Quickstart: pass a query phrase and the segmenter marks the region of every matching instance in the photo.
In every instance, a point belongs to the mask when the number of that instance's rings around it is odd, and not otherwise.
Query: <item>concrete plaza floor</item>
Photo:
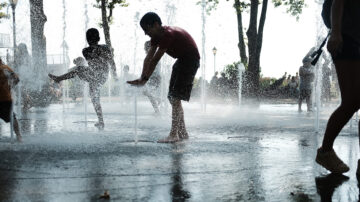
[[[335,106],[322,109],[319,132],[314,131],[315,115],[306,112],[298,113],[296,105],[281,104],[273,105],[269,104],[261,105],[258,109],[234,106],[216,105],[208,105],[205,113],[201,112],[199,103],[184,104],[186,123],[191,139],[174,144],[158,144],[157,140],[168,135],[170,124],[170,110],[162,113],[161,117],[154,116],[151,106],[147,101],[139,101],[137,107],[137,127],[135,132],[134,104],[107,103],[103,101],[105,125],[105,130],[99,131],[93,125],[97,119],[90,104],[86,123],[83,105],[73,103],[65,105],[54,104],[46,108],[34,108],[19,117],[23,133],[23,143],[12,143],[9,137],[9,125],[1,122],[0,151],[0,201],[107,201],[99,197],[107,190],[111,200],[116,201],[318,201],[330,199],[334,201],[359,201],[358,182],[355,175],[359,150],[357,127],[354,121],[346,126],[335,143],[335,149],[339,156],[350,166],[351,170],[343,176],[331,175],[314,162],[316,151],[321,142],[327,119]]]

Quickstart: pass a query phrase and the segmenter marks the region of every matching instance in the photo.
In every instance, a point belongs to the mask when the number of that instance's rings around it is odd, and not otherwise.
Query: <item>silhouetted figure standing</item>
[[[298,111],[301,112],[302,101],[305,99],[307,104],[307,111],[310,112],[312,111],[312,104],[311,95],[313,86],[314,74],[312,67],[311,62],[312,61],[310,57],[305,57],[303,60],[303,66],[301,66],[299,70],[300,80],[299,94],[298,107]]]
[[[333,148],[334,141],[344,126],[348,122],[355,112],[359,110],[360,106],[360,25],[359,21],[360,17],[360,1],[356,0],[333,0],[331,10],[331,34],[327,44],[327,48],[331,54],[337,74],[341,95],[341,104],[333,113],[330,117],[326,128],[322,145],[317,151],[316,162],[333,173],[343,173],[349,171],[349,167],[337,156]],[[357,176],[360,174],[359,166],[360,160],[358,162]]]
[[[142,17],[140,24],[146,35],[149,35],[151,39],[151,47],[144,61],[142,74],[140,79],[128,82],[129,84],[141,86],[147,82],[152,74],[157,64],[165,52],[172,57],[177,59],[173,67],[169,87],[168,97],[172,107],[172,121],[171,130],[169,136],[164,139],[159,140],[160,143],[172,143],[188,138],[188,134],[186,130],[184,119],[184,112],[182,106],[181,100],[189,101],[195,75],[199,66],[199,62],[200,56],[195,42],[188,32],[178,27],[163,26],[160,17],[155,13],[149,12]]]
[[[49,77],[53,79],[56,83],[77,76],[82,80],[89,82],[89,93],[96,113],[98,118],[98,122],[94,125],[100,129],[104,129],[104,124],[102,112],[102,108],[100,102],[100,90],[102,85],[106,82],[109,72],[109,68],[110,66],[113,77],[116,78],[116,68],[112,52],[107,45],[99,45],[98,43],[100,39],[98,30],[94,28],[90,28],[86,33],[86,37],[89,47],[83,49],[82,53],[87,61],[89,66],[78,66],[74,69],[65,74],[60,76],[56,76],[49,74]]]

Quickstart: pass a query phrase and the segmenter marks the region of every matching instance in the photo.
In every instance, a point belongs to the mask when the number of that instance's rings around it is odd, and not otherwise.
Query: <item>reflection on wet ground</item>
[[[150,104],[146,102],[140,102],[138,109],[138,121],[137,138],[134,137],[134,121],[133,108],[114,103],[107,103],[104,107],[106,129],[99,132],[93,125],[97,118],[91,110],[85,123],[82,105],[71,104],[67,105],[64,112],[61,105],[52,105],[46,109],[33,109],[19,118],[24,136],[24,144],[12,144],[9,138],[9,128],[7,124],[1,123],[0,150],[0,201],[82,201],[97,200],[107,190],[112,200],[135,201],[329,201],[358,201],[359,196],[358,182],[355,175],[359,150],[356,127],[347,125],[335,143],[335,149],[343,160],[350,166],[351,170],[344,175],[332,175],[315,163],[314,159],[316,150],[322,139],[322,133],[318,134],[314,132],[314,115],[305,113],[297,113],[297,105],[261,105],[259,111],[233,106],[207,106],[207,113],[201,113],[198,104],[185,104],[185,113],[190,139],[176,144],[157,144],[156,140],[167,135],[170,127],[170,111],[159,117],[153,116]],[[332,109],[326,109],[322,112],[320,123],[322,131]]]

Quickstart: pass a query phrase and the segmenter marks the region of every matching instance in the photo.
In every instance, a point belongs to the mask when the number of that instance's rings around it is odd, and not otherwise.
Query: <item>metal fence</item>
[[[11,48],[10,41],[10,35],[8,34],[0,33],[0,48]]]

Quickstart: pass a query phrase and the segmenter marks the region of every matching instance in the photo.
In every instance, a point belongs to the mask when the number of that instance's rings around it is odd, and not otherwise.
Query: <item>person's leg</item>
[[[94,83],[89,83],[89,93],[91,98],[92,104],[93,102],[94,109],[96,113],[98,118],[98,122],[94,125],[100,129],[102,129],[104,128],[104,124],[102,112],[102,108],[100,102],[100,84]]]
[[[312,111],[312,103],[311,96],[311,92],[312,91],[308,90],[306,92],[306,99],[307,107],[307,111],[310,112]]]
[[[181,139],[188,139],[189,137],[189,135],[188,134],[185,126],[184,115],[183,106],[182,108],[181,100],[180,103],[178,110],[178,121],[179,123],[178,134]]]
[[[179,109],[181,106],[181,100],[174,98],[169,98],[170,103],[172,107],[172,118],[171,129],[168,137],[158,140],[158,143],[173,143],[179,141],[180,141],[179,134],[178,136],[179,124]]]
[[[144,95],[148,97],[149,100],[153,107],[156,114],[160,114],[160,112],[158,104],[155,98],[151,93],[146,90],[143,92]]]
[[[329,119],[325,132],[323,141],[322,145],[318,150],[316,158],[316,162],[332,172],[337,173],[341,173],[346,172],[350,169],[346,164],[345,165],[339,157],[338,157],[333,149],[333,144],[336,138],[341,130],[353,115],[360,107],[360,95],[353,92],[359,92],[360,88],[360,81],[358,78],[360,75],[360,61],[349,61],[343,60],[341,61],[335,61],[335,65],[337,73],[340,90],[342,99],[341,104],[334,112]]]
[[[333,113],[330,117],[326,128],[322,146],[322,149],[326,151],[332,150],[333,144],[335,139],[345,125],[359,108],[360,106],[360,95],[354,92],[360,92],[360,79],[357,77],[360,76],[360,62],[344,61],[336,61],[336,68],[341,95],[342,100],[340,105]]]
[[[300,92],[298,103],[298,111],[300,112],[303,110],[301,109],[303,97],[302,96],[302,89]]]
[[[13,123],[14,131],[16,135],[17,140],[18,142],[22,142],[22,139],[20,131],[18,122],[16,118],[15,114],[13,114]]]
[[[74,69],[70,71],[69,72],[59,76],[56,76],[52,74],[48,74],[49,77],[56,82],[59,82],[63,80],[67,80],[75,77],[76,76],[78,71],[76,70],[78,69]]]

